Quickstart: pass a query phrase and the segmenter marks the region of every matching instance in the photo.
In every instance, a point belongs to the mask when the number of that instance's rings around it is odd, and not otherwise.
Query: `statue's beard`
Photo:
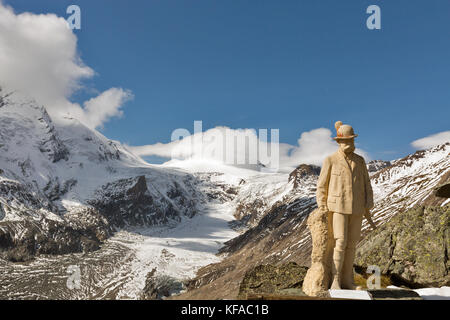
[[[348,154],[354,152],[355,148],[355,146],[353,145],[347,145],[343,144],[342,146],[341,144],[341,148],[344,153]]]

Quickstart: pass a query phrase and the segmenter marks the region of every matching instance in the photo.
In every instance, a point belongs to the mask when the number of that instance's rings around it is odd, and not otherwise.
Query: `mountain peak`
[[[300,181],[306,179],[304,178],[313,177],[317,177],[320,173],[320,167],[319,167],[315,165],[304,164],[300,164],[297,168],[292,171],[289,175],[288,181],[290,182],[293,181],[295,189],[298,186]]]

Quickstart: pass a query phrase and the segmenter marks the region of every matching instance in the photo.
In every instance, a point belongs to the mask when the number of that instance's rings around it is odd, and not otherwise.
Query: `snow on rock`
[[[372,210],[375,222],[384,222],[397,213],[408,209],[420,204],[432,194],[434,189],[444,175],[448,174],[450,166],[450,142],[425,150],[418,151],[401,159],[392,162],[391,166],[385,167],[371,176],[371,181],[374,194],[374,200],[375,206]],[[364,230],[368,227],[365,223]],[[441,202],[445,202],[443,198]]]

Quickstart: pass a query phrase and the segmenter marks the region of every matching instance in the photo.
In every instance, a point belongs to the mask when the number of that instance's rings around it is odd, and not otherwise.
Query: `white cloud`
[[[227,154],[231,153],[232,157],[240,157],[247,160],[246,163],[249,163],[249,151],[248,147],[239,150],[233,145],[226,147],[222,140],[227,130],[233,135],[242,139],[246,138],[253,141],[253,145],[257,145],[261,138],[254,129],[241,129],[237,130],[224,127],[215,127],[202,133],[198,133],[188,136],[183,139],[167,143],[158,143],[150,145],[129,147],[134,153],[140,156],[157,156],[165,158],[190,159],[217,160],[230,164],[224,160]],[[301,134],[297,145],[292,145],[283,143],[271,142],[271,137],[266,138],[268,142],[267,149],[277,151],[279,156],[277,163],[279,168],[283,170],[290,170],[303,163],[310,164],[321,165],[325,157],[336,151],[338,147],[337,143],[332,139],[332,134],[330,130],[325,128],[318,128]],[[201,138],[203,133],[203,149],[195,148],[194,141]],[[356,152],[364,157],[366,161],[371,160],[365,151],[356,148]],[[217,155],[217,150],[224,150],[224,155],[221,157]],[[267,163],[258,156],[258,160],[263,163]]]
[[[450,142],[450,131],[446,131],[435,134],[413,141],[411,144],[414,148],[421,149],[427,149],[434,146],[448,142]]]
[[[85,122],[92,127],[100,126],[105,122],[107,122],[110,118],[115,117],[119,117],[123,115],[123,111],[119,108],[127,101],[133,97],[130,91],[119,88],[112,88],[106,91],[105,91],[96,97],[89,100],[84,103],[84,111]]]
[[[231,129],[227,127],[219,126],[208,130],[204,132],[195,133],[191,135],[184,129],[180,129],[173,134],[174,138],[178,139],[181,133],[184,138],[167,143],[158,143],[151,145],[133,147],[129,147],[134,153],[140,156],[156,156],[174,159],[202,159],[213,160],[231,164],[256,164],[258,160],[266,164],[271,161],[262,155],[262,151],[258,155],[258,145],[263,146],[258,143],[260,137],[256,131],[251,129]],[[270,150],[278,148],[278,144],[267,143],[268,150],[265,154],[267,155]],[[267,140],[272,139],[269,131]],[[277,162],[271,164],[277,166]]]
[[[102,93],[98,96],[84,103],[84,107],[69,101],[70,96],[77,90],[81,88],[81,81],[94,76],[95,72],[83,63],[77,53],[77,37],[68,27],[64,18],[51,14],[15,13],[12,8],[6,6],[0,2],[0,85],[9,91],[17,91],[21,94],[34,99],[45,106],[52,116],[66,115],[70,114],[92,127],[100,126],[110,118],[121,114],[120,107],[131,96],[130,92],[122,89],[112,88]]]
[[[321,165],[325,157],[336,151],[338,147],[337,143],[332,138],[332,134],[330,130],[325,128],[319,128],[306,132],[302,133],[298,141],[298,145],[289,146],[289,149],[285,150],[285,154],[282,156],[283,160],[282,162],[289,166],[295,166],[303,163]]]
[[[332,132],[326,128],[318,128],[307,132],[303,132],[298,140],[298,145],[286,145],[282,148],[279,149],[284,152],[279,156],[281,157],[280,162],[287,167],[295,167],[302,163],[321,166],[324,159],[329,155],[337,151],[338,145],[335,140],[332,139]],[[363,149],[356,148],[355,152],[364,157],[366,161],[370,161],[370,157]]]

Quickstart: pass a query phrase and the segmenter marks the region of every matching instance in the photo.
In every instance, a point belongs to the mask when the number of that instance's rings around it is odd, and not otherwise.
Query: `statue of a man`
[[[316,198],[319,212],[325,215],[330,213],[333,235],[335,242],[331,266],[331,289],[355,289],[353,278],[353,264],[356,247],[361,235],[362,219],[365,215],[370,224],[375,227],[368,211],[373,207],[373,194],[368,173],[364,159],[355,153],[354,138],[357,136],[350,125],[344,125],[339,120],[335,125],[338,134],[334,139],[339,145],[338,151],[326,158],[323,164],[317,186]]]

